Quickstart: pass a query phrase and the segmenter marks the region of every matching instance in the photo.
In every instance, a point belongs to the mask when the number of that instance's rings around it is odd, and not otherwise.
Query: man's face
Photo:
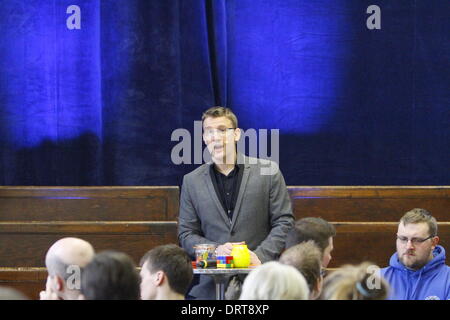
[[[141,297],[142,300],[151,300],[155,299],[156,295],[155,275],[151,274],[148,268],[148,262],[145,262],[141,269],[140,273],[141,281],[140,287]]]
[[[219,164],[228,163],[234,160],[234,156],[236,152],[235,144],[240,138],[240,128],[234,128],[232,121],[225,117],[219,117],[215,118],[211,117],[206,117],[203,122],[203,137],[205,144],[206,144],[214,162]]]
[[[432,253],[438,242],[437,236],[422,242],[412,241],[409,239],[425,239],[430,237],[428,223],[412,223],[405,225],[401,222],[398,228],[396,246],[399,259],[402,264],[406,267],[414,270],[418,270],[427,264],[433,257]]]
[[[334,249],[333,244],[333,239],[331,236],[329,239],[329,245],[325,248],[323,256],[322,265],[323,268],[327,268],[328,265],[332,258],[331,253],[333,250]]]

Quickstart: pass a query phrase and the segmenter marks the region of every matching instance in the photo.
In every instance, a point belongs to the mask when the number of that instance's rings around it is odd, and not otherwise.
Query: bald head
[[[71,265],[75,265],[84,268],[92,259],[95,253],[91,244],[84,240],[77,238],[64,238],[57,241],[51,246],[46,255],[46,266],[50,275],[57,275],[65,279],[68,275],[66,271],[67,267]]]

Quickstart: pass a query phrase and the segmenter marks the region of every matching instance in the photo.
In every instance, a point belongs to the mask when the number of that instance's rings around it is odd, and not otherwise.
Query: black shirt
[[[211,178],[217,195],[222,205],[230,220],[232,220],[234,210],[241,182],[244,169],[244,165],[235,165],[234,169],[230,172],[227,176],[219,172],[215,167],[215,165],[211,165]]]

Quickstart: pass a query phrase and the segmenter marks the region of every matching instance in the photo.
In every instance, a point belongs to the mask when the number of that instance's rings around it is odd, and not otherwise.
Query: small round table
[[[215,283],[216,289],[216,300],[225,300],[225,284],[229,277],[238,274],[247,274],[251,272],[254,268],[206,268],[204,269],[194,269],[194,274],[204,275],[208,275],[213,277]]]

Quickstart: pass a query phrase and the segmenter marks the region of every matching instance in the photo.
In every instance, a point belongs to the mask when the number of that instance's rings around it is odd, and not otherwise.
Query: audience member
[[[388,298],[389,286],[385,280],[379,275],[379,267],[366,262],[356,266],[350,265],[345,265],[333,272],[325,278],[321,299],[324,300],[384,300]]]
[[[140,283],[140,278],[135,265],[131,258],[124,253],[113,251],[105,251],[95,255],[91,262],[85,267],[82,278],[81,285],[81,294],[80,299],[91,300],[138,300],[140,295],[139,285]]]
[[[333,238],[336,234],[336,231],[333,225],[321,218],[308,217],[296,221],[294,226],[287,235],[286,240],[286,249],[306,241],[312,240],[315,242],[322,252],[322,267],[326,269],[331,259],[331,253],[333,249]]]
[[[319,297],[322,288],[323,278],[321,274],[322,269],[321,265],[322,261],[322,253],[321,251],[314,241],[310,240],[291,247],[285,251],[280,258],[279,262],[287,265],[291,265],[301,272],[307,282],[309,288],[311,300],[316,299]]]
[[[193,272],[191,260],[185,251],[181,248],[173,244],[159,246],[147,252],[143,257],[140,264],[142,268],[140,273],[141,277],[141,298],[144,300],[183,300],[189,286],[193,278]]]
[[[246,278],[243,284],[240,300],[307,300],[309,295],[309,290],[305,279],[299,271],[293,267],[288,265],[285,265],[275,261],[264,263],[264,264],[252,270]]]
[[[304,242],[310,241],[312,240],[316,244],[320,251],[321,270],[321,274],[323,274],[331,259],[331,253],[333,250],[333,238],[336,234],[334,226],[321,218],[312,217],[308,217],[296,221],[294,227],[287,233],[285,246],[287,251],[290,248]],[[245,277],[240,276],[232,277],[225,294],[226,300],[235,300],[239,295],[242,289],[241,283]],[[311,290],[311,297],[316,299],[321,289],[317,286],[315,290]]]
[[[91,244],[81,239],[68,237],[58,240],[49,248],[45,258],[45,262],[48,273],[46,286],[46,290],[40,292],[40,300],[56,300],[60,299],[67,300],[71,300],[78,299],[80,288],[81,274],[83,269],[92,259],[94,255],[94,250]]]
[[[399,223],[397,234],[396,246],[397,252],[390,258],[390,266],[382,269],[382,274],[386,280],[390,283],[393,288],[393,293],[389,299],[408,300],[450,300],[450,267],[445,264],[445,249],[437,244],[440,242],[437,233],[438,228],[436,219],[427,211],[423,209],[417,208],[404,214]]]

